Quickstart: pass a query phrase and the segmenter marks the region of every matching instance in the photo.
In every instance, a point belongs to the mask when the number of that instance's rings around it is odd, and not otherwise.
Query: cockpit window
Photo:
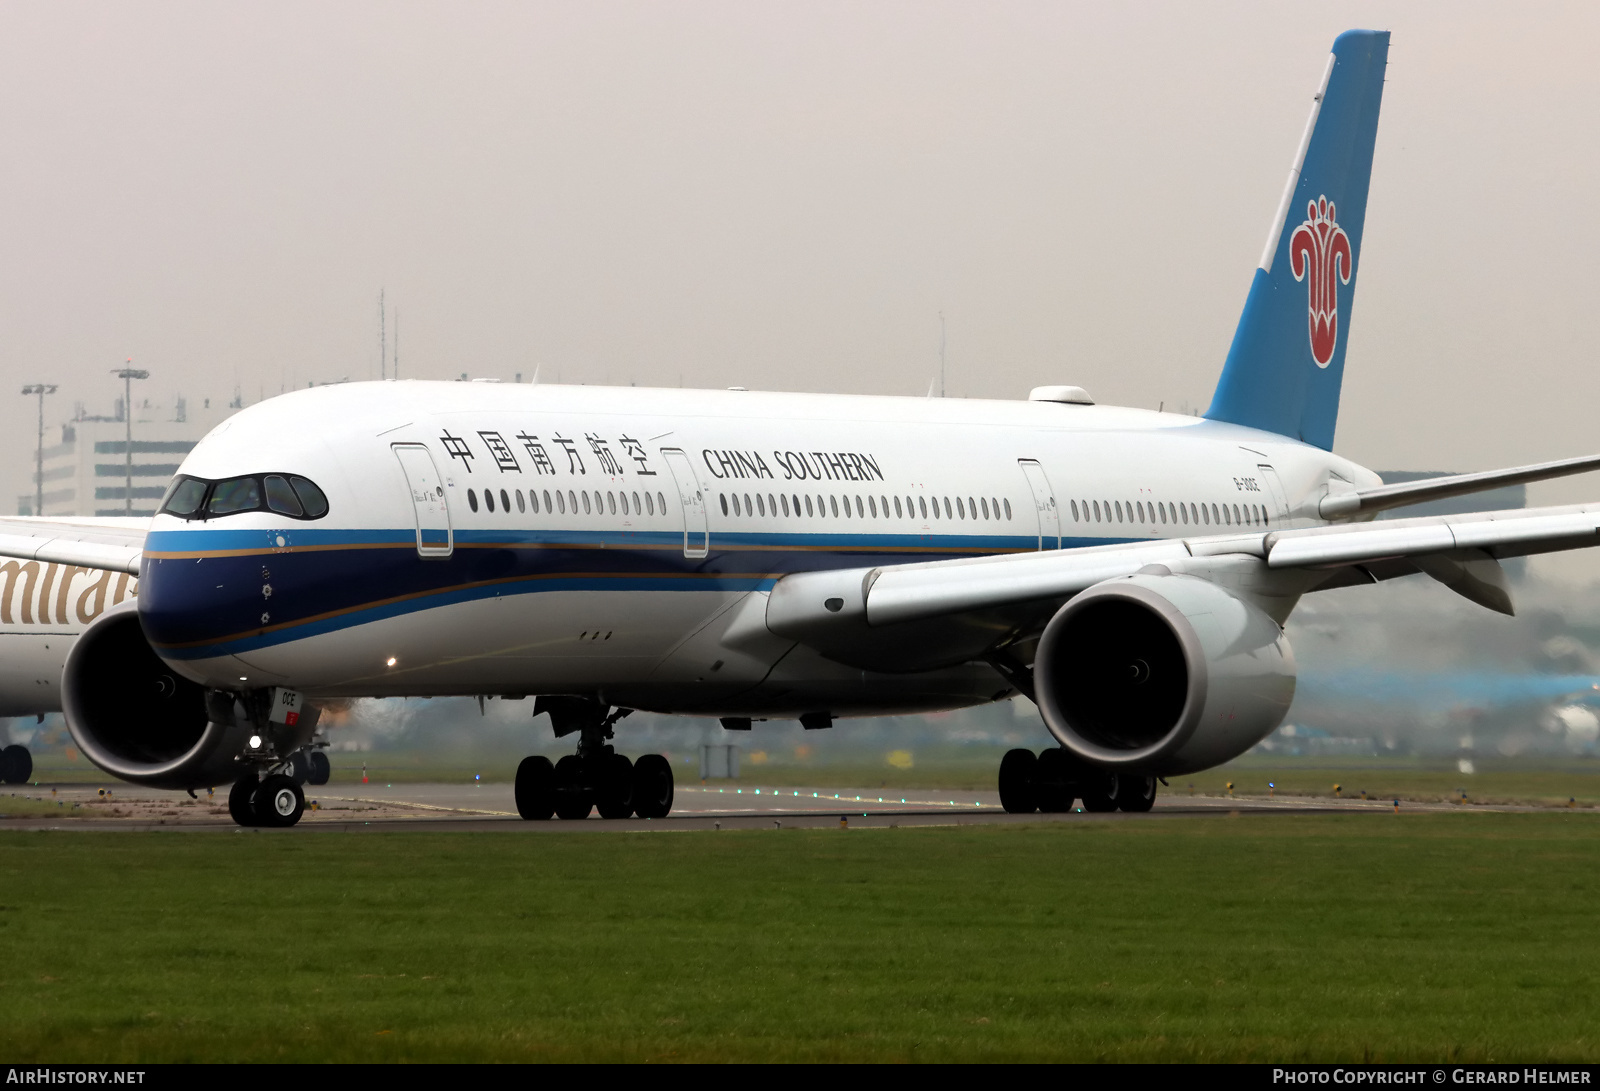
[[[204,500],[208,483],[194,478],[180,477],[174,480],[163,503],[163,510],[175,515],[190,516],[199,510]]]
[[[296,519],[319,519],[327,513],[329,505],[324,492],[307,478],[286,474],[245,475],[216,482],[185,475],[177,477],[169,488],[160,510],[164,513],[186,519],[209,519],[252,511],[266,511]]]
[[[295,476],[290,479],[294,489],[302,504],[306,518],[319,518],[327,513],[328,503],[325,494],[316,484],[303,477]]]
[[[261,486],[253,476],[226,480],[217,483],[213,486],[207,509],[210,515],[222,515],[259,509],[261,501]]]
[[[279,475],[270,475],[265,478],[265,488],[268,506],[273,511],[290,516],[299,517],[305,514],[303,507],[287,479]]]

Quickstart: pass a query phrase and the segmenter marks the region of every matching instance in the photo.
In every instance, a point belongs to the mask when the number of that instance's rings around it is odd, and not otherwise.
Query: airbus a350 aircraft
[[[630,709],[717,716],[732,730],[775,717],[827,728],[839,717],[950,708],[1028,695],[1059,746],[1007,754],[998,777],[1007,810],[1149,808],[1160,777],[1222,764],[1277,727],[1294,692],[1295,663],[1281,626],[1304,593],[1421,572],[1493,610],[1512,609],[1499,558],[1596,545],[1600,505],[1365,523],[1379,509],[1596,468],[1599,457],[1391,486],[1332,451],[1388,42],[1385,32],[1341,34],[1327,63],[1212,403],[1204,419],[1097,405],[1076,387],[1045,387],[1020,402],[413,382],[354,384],[300,391],[240,411],[189,454],[146,535],[92,525],[6,520],[0,554],[138,573],[141,594],[94,619],[66,661],[61,694],[73,737],[95,764],[130,781],[179,788],[235,783],[229,801],[239,823],[292,825],[304,800],[284,770],[311,737],[319,698],[464,694],[530,695],[577,747],[557,765],[526,758],[516,777],[517,804],[524,818],[666,815],[673,798],[671,767],[655,754],[630,763],[607,742]]]

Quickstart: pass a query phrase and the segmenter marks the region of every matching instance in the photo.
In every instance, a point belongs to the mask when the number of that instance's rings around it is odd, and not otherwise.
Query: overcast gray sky
[[[149,394],[257,398],[307,381],[378,376],[376,292],[400,308],[402,375],[542,375],[545,380],[923,394],[937,369],[940,309],[947,315],[951,394],[1019,398],[1037,383],[1078,382],[1104,402],[1206,406],[1329,46],[1346,27],[1393,30],[1337,449],[1374,468],[1480,469],[1600,450],[1593,341],[1600,291],[1600,4],[964,3],[70,3],[0,3],[0,359],[13,388],[37,378],[61,383],[52,419],[81,399],[106,412],[119,389],[107,372],[128,356],[151,371]],[[16,392],[0,398],[0,504],[28,490],[34,406]],[[1536,503],[1600,497],[1600,475],[1534,489]],[[1600,557],[1545,570],[1588,579]]]

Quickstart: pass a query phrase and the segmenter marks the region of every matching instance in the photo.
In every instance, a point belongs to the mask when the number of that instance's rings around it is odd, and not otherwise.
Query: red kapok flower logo
[[[1353,271],[1353,252],[1348,236],[1337,223],[1335,205],[1323,195],[1307,205],[1307,219],[1292,234],[1289,245],[1292,272],[1296,280],[1306,280],[1308,287],[1308,319],[1310,344],[1313,357],[1319,367],[1327,367],[1334,355],[1338,333],[1337,283],[1349,284]]]

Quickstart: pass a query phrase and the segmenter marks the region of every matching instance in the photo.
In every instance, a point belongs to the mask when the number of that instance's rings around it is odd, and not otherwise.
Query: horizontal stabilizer
[[[1318,512],[1324,519],[1334,519],[1460,496],[1502,487],[1568,476],[1600,468],[1600,454],[1519,467],[1434,478],[1330,495],[1321,501]]]

